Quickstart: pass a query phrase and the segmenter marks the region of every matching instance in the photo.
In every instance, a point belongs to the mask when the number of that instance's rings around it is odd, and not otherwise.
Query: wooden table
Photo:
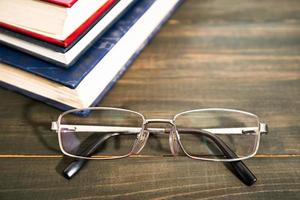
[[[92,161],[75,178],[69,181],[61,176],[62,155],[58,147],[56,134],[50,131],[50,122],[56,119],[60,111],[44,104],[0,88],[0,199],[82,199],[86,200],[95,199],[235,199],[300,199],[300,1],[295,0],[281,1],[271,0],[261,1],[251,0],[247,1],[225,0],[210,1],[200,0],[187,0],[180,8],[111,91],[99,105],[127,108],[144,113],[149,118],[169,118],[177,112],[194,108],[221,107],[240,109],[255,113],[269,124],[270,134],[262,137],[260,148],[257,157],[244,161],[256,175],[258,179],[257,183],[251,187],[245,186],[220,163],[195,161],[184,157],[171,157],[169,151],[162,151],[146,145],[153,153],[151,157],[132,158],[110,161]]]

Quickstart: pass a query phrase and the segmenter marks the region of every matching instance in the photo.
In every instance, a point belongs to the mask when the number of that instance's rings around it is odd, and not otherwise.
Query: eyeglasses
[[[261,123],[256,115],[244,111],[229,109],[214,108],[190,110],[176,114],[171,120],[167,119],[146,119],[141,113],[125,109],[106,107],[93,107],[84,109],[75,109],[67,111],[61,114],[56,122],[52,122],[52,130],[57,130],[60,149],[65,155],[76,158],[74,162],[70,164],[65,171],[69,179],[78,171],[88,159],[113,159],[124,158],[134,154],[138,154],[142,150],[146,143],[149,135],[156,134],[169,134],[169,144],[173,156],[182,153],[193,159],[199,160],[228,162],[241,180],[248,185],[252,185],[256,181],[255,177],[242,161],[255,155],[259,147],[260,135],[267,133],[267,124]],[[168,128],[154,127],[150,127],[154,124],[167,124]]]

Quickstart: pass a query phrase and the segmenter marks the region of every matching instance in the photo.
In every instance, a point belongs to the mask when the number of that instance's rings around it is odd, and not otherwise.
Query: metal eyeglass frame
[[[52,122],[52,130],[56,130],[58,134],[59,145],[62,152],[66,155],[80,160],[67,167],[72,170],[67,170],[68,172],[73,171],[66,177],[71,178],[76,172],[80,170],[86,159],[94,159],[103,160],[124,158],[133,154],[137,154],[142,150],[146,143],[150,133],[169,133],[169,143],[172,154],[176,156],[181,149],[188,157],[198,160],[230,162],[232,166],[239,175],[249,177],[247,178],[239,178],[247,185],[252,185],[256,180],[255,176],[252,173],[241,160],[247,159],[254,156],[257,152],[259,146],[260,136],[262,134],[267,134],[268,131],[267,124],[259,122],[259,118],[255,115],[251,113],[239,110],[220,108],[212,108],[191,110],[179,113],[174,116],[172,120],[166,119],[146,119],[141,113],[134,111],[120,108],[106,107],[92,107],[84,109],[72,109],[61,114],[56,122]],[[180,140],[180,135],[176,126],[176,118],[182,115],[194,112],[202,112],[205,111],[223,111],[239,113],[254,117],[257,121],[259,127],[248,127],[241,130],[233,127],[230,131],[236,134],[248,134],[254,131],[257,135],[257,138],[254,150],[252,154],[244,157],[239,158],[223,141],[212,133],[221,133],[225,130],[219,129],[206,129],[202,130],[188,129],[180,130],[180,132],[194,132],[202,134],[211,139],[216,144],[226,157],[226,159],[207,158],[192,156],[186,151]],[[86,151],[87,156],[92,155],[95,150],[104,142],[111,137],[126,133],[136,134],[137,138],[133,145],[132,149],[128,154],[120,156],[98,157],[88,157],[73,155],[65,151],[62,142],[61,131],[82,132],[105,132],[110,134],[95,143],[95,145]],[[143,119],[142,127],[120,127],[98,126],[74,125],[62,125],[61,122],[62,117],[68,114],[78,112],[84,111],[86,110],[111,110],[127,112],[135,114],[139,116]],[[149,123],[166,123],[171,125],[171,129],[157,128],[146,128]],[[246,184],[245,182],[251,182],[251,184]],[[226,130],[228,133],[228,128]]]

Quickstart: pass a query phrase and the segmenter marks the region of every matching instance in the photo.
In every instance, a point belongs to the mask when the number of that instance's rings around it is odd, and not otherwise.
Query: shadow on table
[[[51,122],[56,120],[58,116],[61,113],[58,110],[50,108],[43,104],[35,102],[37,101],[33,101],[26,105],[24,110],[23,113],[24,118],[33,129],[33,132],[43,146],[47,149],[54,153],[61,153],[58,143],[57,136],[55,132],[51,131]]]

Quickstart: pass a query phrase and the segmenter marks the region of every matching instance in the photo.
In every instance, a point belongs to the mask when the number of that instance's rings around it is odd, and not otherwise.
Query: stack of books
[[[179,5],[182,0],[0,0],[0,86],[15,91],[64,110],[72,108],[83,108],[95,105],[110,89],[167,19]]]

